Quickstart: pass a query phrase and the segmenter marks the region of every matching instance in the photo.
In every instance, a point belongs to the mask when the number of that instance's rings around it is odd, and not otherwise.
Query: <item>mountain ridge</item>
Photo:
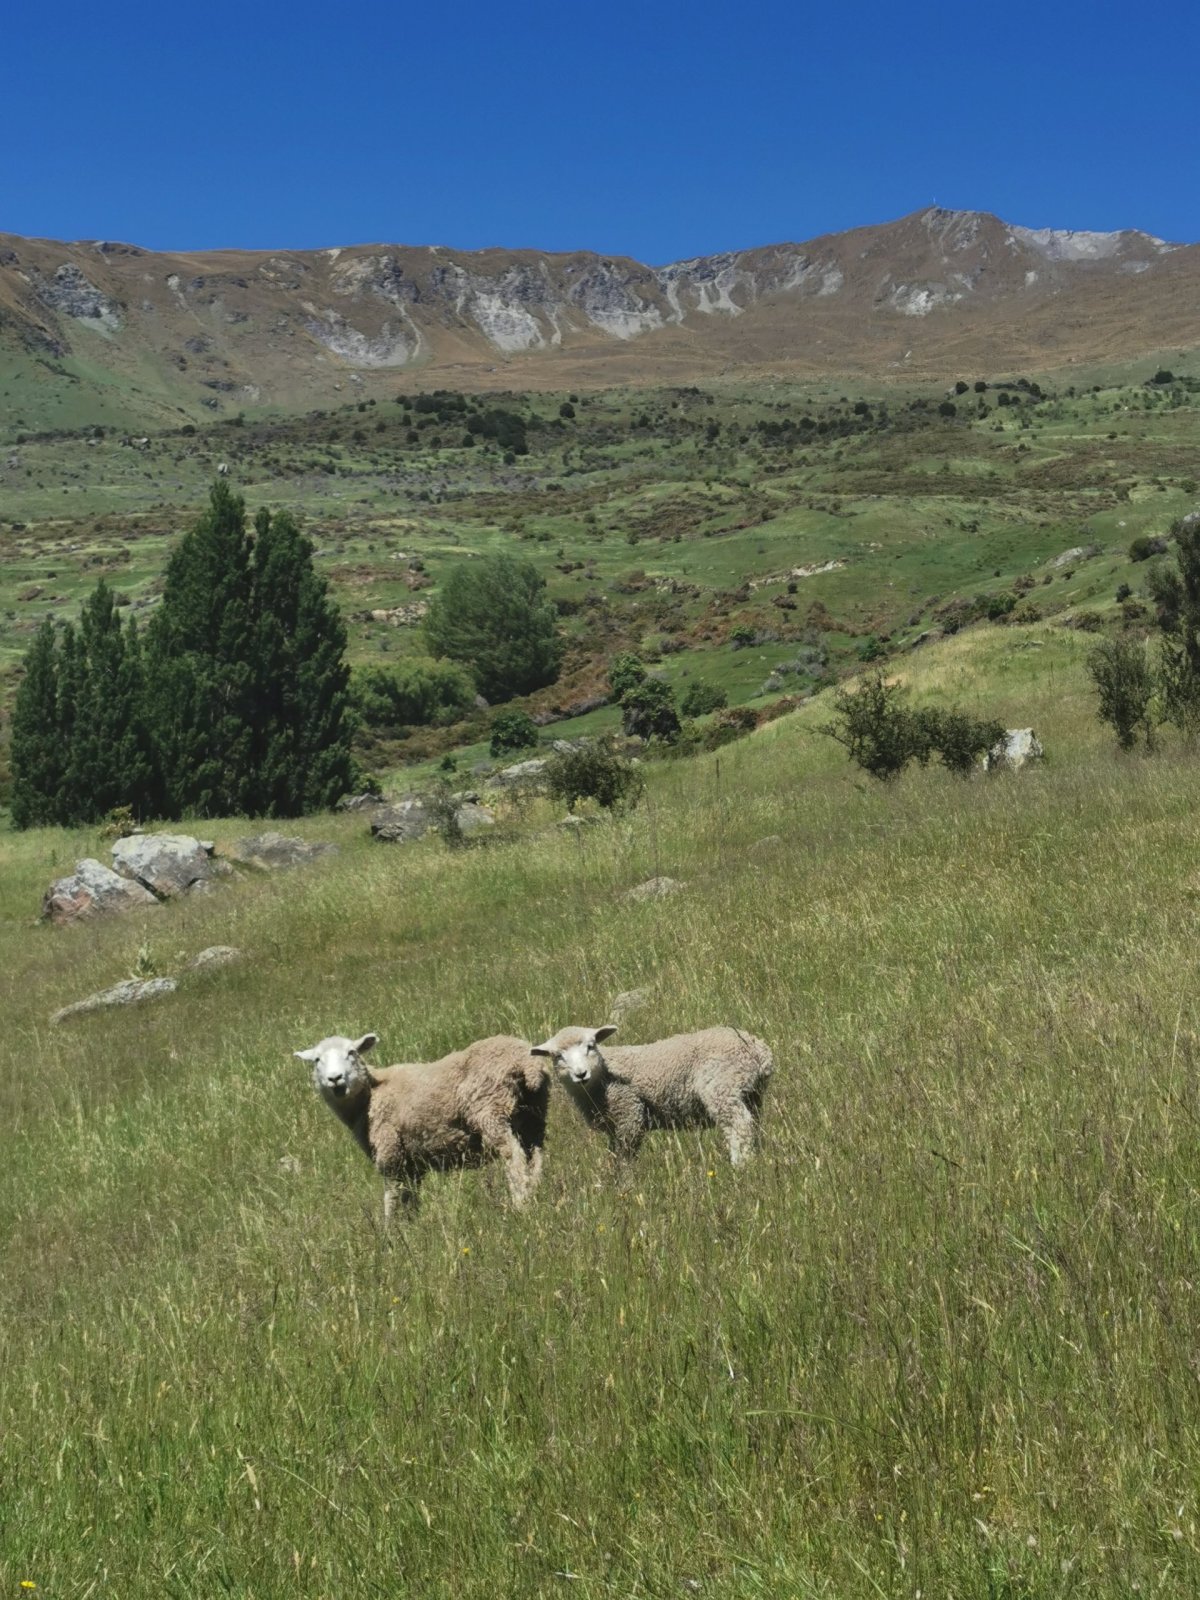
[[[939,378],[1018,365],[1046,370],[1200,344],[1200,245],[1168,242],[1134,228],[1104,232],[1019,227],[987,213],[929,207],[893,222],[654,266],[598,252],[373,244],[294,250],[155,251],[111,240],[64,242],[0,235],[0,383],[30,361],[60,368],[53,376],[95,394],[114,383],[146,413],[220,414],[261,405],[292,409],[392,387],[398,375],[463,387],[573,387],[755,375]]]

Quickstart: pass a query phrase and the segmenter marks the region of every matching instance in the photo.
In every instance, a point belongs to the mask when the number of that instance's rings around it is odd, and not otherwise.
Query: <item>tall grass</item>
[[[876,787],[812,732],[821,710],[781,721],[719,755],[663,769],[635,817],[565,835],[536,816],[486,849],[379,848],[353,819],[308,824],[343,845],[336,859],[108,925],[59,931],[30,926],[45,880],[96,841],[48,833],[3,841],[1,952],[9,980],[0,1100],[0,1582],[56,1596],[494,1596],[1111,1596],[1196,1593],[1199,1024],[1195,994],[1200,829],[1193,758],[1117,759],[1093,723],[1073,640],[1011,630],[952,640],[914,669],[922,693],[986,675],[988,709],[1040,728],[1051,760],[1018,778],[961,784],[934,770]],[[760,1161],[735,1176],[712,1135],[655,1136],[625,1179],[555,1098],[545,1182],[529,1214],[508,1213],[496,1173],[431,1180],[419,1219],[383,1237],[378,1183],[289,1054],[331,1031],[379,1030],[390,1059],[421,1059],[491,1030],[540,1036],[568,1022],[601,1023],[618,990],[649,990],[622,1039],[733,1019],[768,1038],[778,1061]],[[244,964],[194,977],[158,1006],[46,1028],[50,1010],[129,971],[142,944],[163,968],[218,940],[244,949]],[[677,898],[630,907],[621,891],[657,871],[687,883]]]

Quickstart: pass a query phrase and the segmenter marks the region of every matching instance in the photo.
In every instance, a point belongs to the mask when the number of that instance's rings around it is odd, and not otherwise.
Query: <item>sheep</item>
[[[573,1103],[589,1127],[605,1133],[614,1155],[635,1156],[647,1131],[660,1128],[719,1126],[727,1141],[731,1164],[742,1165],[753,1151],[761,1102],[773,1067],[772,1052],[763,1041],[734,1027],[715,1027],[638,1046],[613,1047],[602,1053],[599,1045],[617,1030],[610,1025],[598,1028],[567,1027],[533,1050],[533,1055],[551,1058]]]
[[[549,1091],[549,1071],[533,1059],[529,1042],[505,1035],[486,1038],[430,1064],[403,1064],[374,1070],[361,1059],[378,1041],[374,1032],[355,1040],[333,1035],[311,1048],[293,1052],[297,1058],[313,1063],[313,1082],[327,1104],[346,1125],[384,1180],[384,1223],[389,1225],[399,1205],[410,1214],[416,1207],[420,1183],[427,1171],[477,1167],[492,1159],[503,1159],[513,1206],[522,1207],[540,1179]]]

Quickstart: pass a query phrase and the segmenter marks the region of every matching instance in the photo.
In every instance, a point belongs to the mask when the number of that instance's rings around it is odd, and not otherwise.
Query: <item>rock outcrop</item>
[[[155,896],[141,884],[120,875],[93,858],[86,858],[77,862],[74,874],[57,880],[49,886],[43,899],[41,915],[43,919],[59,925],[92,918],[102,915],[154,906],[159,903]]]

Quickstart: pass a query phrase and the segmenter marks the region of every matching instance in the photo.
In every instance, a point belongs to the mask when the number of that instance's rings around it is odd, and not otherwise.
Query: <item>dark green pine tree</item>
[[[16,828],[51,825],[60,821],[61,788],[66,756],[58,728],[58,680],[59,662],[53,626],[48,619],[42,623],[24,660],[24,675],[17,692],[12,718],[11,759],[13,773],[12,820]]]
[[[167,814],[228,815],[246,809],[247,774],[252,771],[254,703],[252,662],[253,638],[250,542],[246,534],[244,501],[221,482],[211,490],[209,508],[173,552],[167,571],[162,604],[147,630],[146,669],[149,686],[147,703],[163,777],[163,805]]]
[[[114,804],[127,805],[139,820],[166,815],[165,797],[160,764],[151,726],[147,701],[148,692],[141,638],[135,618],[131,616],[125,629],[124,648],[115,687],[115,699],[121,709],[116,746],[117,768],[122,777],[122,799]]]
[[[562,645],[555,607],[546,594],[544,581],[529,561],[501,553],[451,568],[431,602],[424,628],[431,652],[469,666],[479,690],[490,702],[505,701],[556,681],[562,657]]]
[[[66,778],[66,790],[73,798],[73,808],[80,821],[102,817],[116,806],[131,804],[126,777],[121,764],[121,740],[132,711],[120,691],[126,642],[113,592],[102,578],[82,609],[78,636],[82,662]]]
[[[93,813],[86,789],[82,786],[80,769],[75,756],[75,742],[82,712],[86,716],[87,690],[87,659],[80,635],[71,623],[64,627],[59,649],[56,722],[58,736],[63,754],[63,768],[60,782],[56,821],[63,826],[75,826],[92,819]]]
[[[270,514],[265,508],[256,517],[253,553],[255,739],[253,773],[245,798],[246,810],[284,818],[331,806],[353,783],[354,765],[350,750],[348,668],[344,659],[347,637],[340,614],[328,596],[326,581],[313,568],[311,544],[288,512]]]

